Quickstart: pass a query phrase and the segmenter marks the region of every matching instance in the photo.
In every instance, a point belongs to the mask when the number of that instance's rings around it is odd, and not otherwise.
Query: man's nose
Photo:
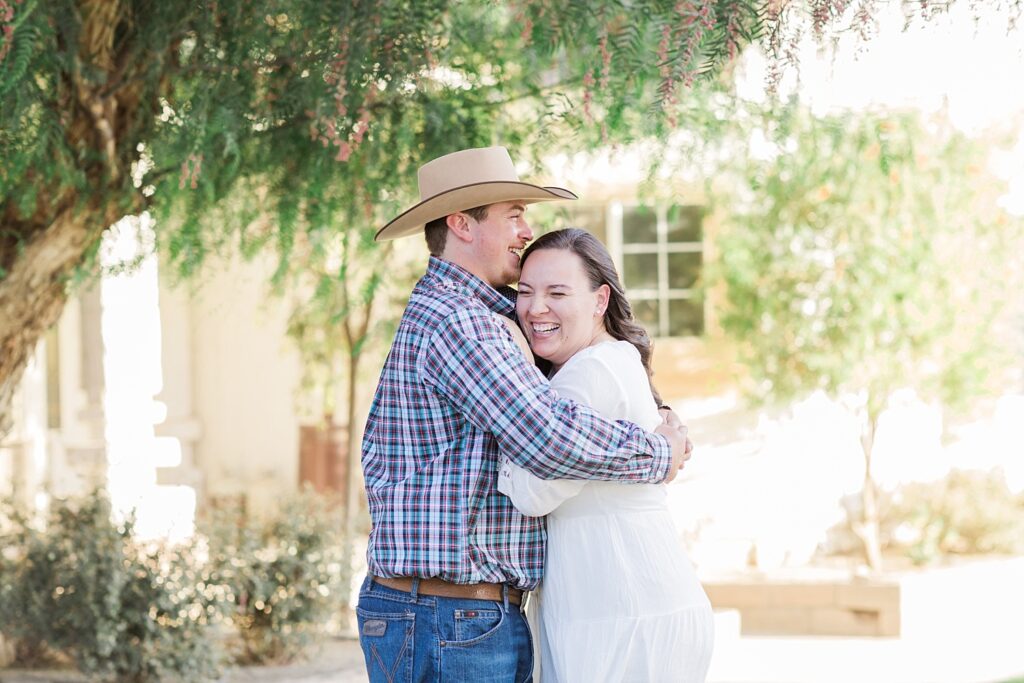
[[[528,241],[532,241],[534,237],[534,233],[532,229],[527,222],[525,218],[523,218],[520,224],[520,228],[518,234],[521,239]]]

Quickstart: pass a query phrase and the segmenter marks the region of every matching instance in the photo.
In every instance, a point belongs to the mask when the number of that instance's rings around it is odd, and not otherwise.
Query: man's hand
[[[664,424],[685,430],[687,429],[673,410],[670,407],[664,406],[658,409]],[[688,459],[693,449],[693,444],[687,435],[686,442],[686,452],[688,455],[686,459]]]
[[[672,461],[663,483],[668,483],[672,481],[684,465],[685,461],[691,457],[692,445],[687,436],[687,428],[681,424],[677,427],[664,422],[655,429],[655,433],[662,435],[668,440],[671,448]]]

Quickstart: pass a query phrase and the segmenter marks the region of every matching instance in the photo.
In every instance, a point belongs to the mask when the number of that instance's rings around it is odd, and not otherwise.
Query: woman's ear
[[[470,221],[470,217],[464,213],[459,212],[450,214],[446,218],[446,222],[451,235],[455,236],[459,240],[467,243],[472,242],[473,236]]]
[[[610,298],[610,288],[607,284],[603,284],[596,290],[597,304],[596,313],[599,317],[604,315],[604,314],[607,309]]]

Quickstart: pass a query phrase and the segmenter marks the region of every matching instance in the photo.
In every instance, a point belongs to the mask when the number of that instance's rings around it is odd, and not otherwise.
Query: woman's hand
[[[503,316],[499,316],[510,332],[517,345],[521,348],[527,359],[532,363],[534,360],[534,355],[524,335],[519,327],[511,320]]]

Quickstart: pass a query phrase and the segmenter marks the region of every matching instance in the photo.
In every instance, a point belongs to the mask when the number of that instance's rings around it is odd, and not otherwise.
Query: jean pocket
[[[441,630],[464,639],[442,641],[440,651],[440,681],[487,681],[491,683],[517,683],[529,678],[529,665],[524,648],[528,648],[525,630],[520,635],[514,627],[516,619],[520,618],[518,612],[513,609],[508,612],[500,609],[461,609],[449,614]]]
[[[456,644],[463,644],[477,642],[485,638],[500,628],[504,618],[503,611],[498,609],[478,609],[466,610],[460,609],[454,611],[454,631]]]
[[[503,610],[497,609],[458,609],[454,611],[454,623],[452,632],[456,640],[446,642],[446,646],[455,647],[463,647],[472,646],[486,640],[501,630],[506,616]]]
[[[413,680],[415,616],[412,612],[376,612],[358,607],[356,611],[360,642],[364,655],[370,683],[394,683]]]

